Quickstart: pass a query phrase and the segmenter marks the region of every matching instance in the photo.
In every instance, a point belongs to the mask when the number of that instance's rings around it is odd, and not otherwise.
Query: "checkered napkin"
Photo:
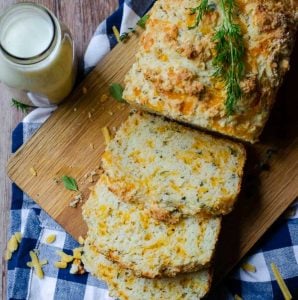
[[[71,249],[80,246],[69,235],[36,204],[13,183],[12,193],[10,235],[21,230],[23,238],[17,251],[13,254],[12,258],[8,263],[8,299],[56,300],[79,300],[83,299],[90,300],[100,300],[111,299],[108,295],[106,283],[100,281],[88,274],[80,275],[73,275],[69,273],[69,267],[65,269],[58,269],[53,266],[54,262],[59,260],[56,250],[62,250],[71,255]],[[292,216],[287,218],[281,218],[266,235],[258,245],[245,260],[256,267],[256,273],[246,272],[240,268],[236,268],[212,297],[214,299],[234,299],[235,294],[241,295],[243,299],[282,299],[282,295],[271,271],[270,263],[274,262],[278,267],[292,294],[297,296],[298,278],[298,202],[292,206]],[[153,4],[154,0],[121,0],[119,4],[119,9],[98,27],[87,49],[84,60],[86,73],[92,69],[97,63],[117,43],[112,31],[112,26],[115,25],[121,33],[127,31],[129,27],[134,27],[137,21]],[[56,108],[55,106],[49,106],[47,100],[38,98],[29,93],[30,98],[40,106],[28,115],[14,130],[12,140],[12,152],[14,152],[34,133]],[[29,251],[37,248],[40,260],[47,259],[49,263],[43,267],[45,277],[41,281],[26,264],[30,260]],[[46,237],[51,234],[56,234],[56,241],[50,245],[45,242]]]

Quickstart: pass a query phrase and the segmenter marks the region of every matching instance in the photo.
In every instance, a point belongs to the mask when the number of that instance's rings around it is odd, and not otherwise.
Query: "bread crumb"
[[[42,268],[42,266],[48,263],[47,260],[41,261],[40,262],[38,256],[38,252],[35,250],[36,251],[31,251],[29,252],[31,259],[31,261],[27,263],[27,266],[33,268],[36,274],[39,279],[43,279],[44,275]]]
[[[67,263],[63,261],[58,261],[54,263],[54,266],[59,269],[65,269],[67,267]]]
[[[78,239],[79,244],[84,245],[85,241],[83,237],[81,236],[79,236]]]
[[[92,117],[92,113],[90,112],[88,112],[88,118],[91,119]]]
[[[251,272],[255,273],[256,271],[256,267],[253,265],[249,263],[243,263],[241,266],[241,267],[244,271]]]
[[[60,182],[60,179],[59,179],[55,177],[54,176],[53,181],[57,184],[61,183]]]
[[[93,143],[89,143],[91,144],[89,145],[92,150],[94,150],[94,144]]]
[[[86,272],[83,265],[81,260],[79,259],[75,259],[72,264],[71,266],[70,273],[71,274],[82,275]]]
[[[33,176],[37,176],[37,172],[32,166],[29,171],[30,171],[30,172]]]
[[[87,94],[88,91],[86,87],[84,86],[82,89],[82,91],[84,95]]]
[[[82,198],[82,194],[81,193],[77,195],[76,195],[72,201],[70,202],[69,206],[75,208],[76,208],[78,203],[81,202]]]
[[[56,235],[55,234],[51,234],[47,236],[46,239],[46,243],[51,244],[56,241]]]
[[[110,134],[108,128],[106,127],[102,127],[104,128],[101,128],[105,141],[106,145],[109,144],[109,143],[111,140]]]
[[[111,111],[108,112],[111,117],[114,113]]]
[[[100,102],[104,102],[108,100],[108,96],[105,94],[103,94],[100,99]]]
[[[76,112],[77,110],[77,108],[74,108],[73,111]]]

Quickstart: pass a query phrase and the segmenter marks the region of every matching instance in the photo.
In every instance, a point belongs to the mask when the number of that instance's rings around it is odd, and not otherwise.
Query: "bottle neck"
[[[38,63],[47,58],[52,52],[57,44],[59,35],[58,32],[60,26],[57,20],[48,9],[42,6],[31,3],[20,3],[12,6],[5,11],[0,17],[0,50],[7,60],[20,65],[30,65]]]

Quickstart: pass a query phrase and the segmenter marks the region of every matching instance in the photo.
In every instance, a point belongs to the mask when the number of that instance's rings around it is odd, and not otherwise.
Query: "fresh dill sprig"
[[[202,0],[200,4],[196,7],[191,9],[191,13],[194,14],[196,13],[197,14],[196,19],[196,21],[194,25],[188,27],[188,29],[193,29],[197,27],[201,21],[203,17],[204,14],[209,11],[214,10],[214,4],[208,4],[208,0]]]
[[[215,66],[216,70],[214,75],[220,77],[224,80],[226,88],[227,96],[225,103],[227,114],[230,115],[234,113],[236,102],[241,98],[242,94],[240,85],[240,81],[244,74],[244,63],[243,61],[245,53],[245,48],[240,26],[232,20],[235,13],[235,9],[236,5],[233,0],[221,0],[221,6],[223,13],[223,23],[216,32],[215,36],[214,36],[216,55],[213,61],[213,65]]]
[[[15,99],[12,98],[11,100],[12,104],[11,102],[12,107],[14,107],[18,110],[19,110],[24,113],[26,114],[28,113],[30,108],[32,108],[32,106],[25,104],[20,102]]]

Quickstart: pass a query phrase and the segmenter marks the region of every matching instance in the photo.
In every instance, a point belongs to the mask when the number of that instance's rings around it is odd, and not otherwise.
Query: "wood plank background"
[[[7,87],[0,83],[0,127],[1,131],[0,136],[0,228],[1,226],[0,235],[1,271],[0,295],[2,295],[1,299],[6,299],[6,263],[3,259],[2,255],[6,246],[8,226],[10,199],[11,199],[11,183],[6,174],[5,167],[10,153],[11,141],[11,132],[23,117],[23,114],[12,108],[10,102],[12,97],[24,99],[26,98],[25,94],[8,89]],[[31,1],[44,5],[53,11],[70,29],[75,40],[78,55],[81,61],[81,59],[87,45],[97,25],[115,9],[117,5],[118,0],[44,0],[40,1],[32,0]],[[0,13],[11,4],[23,1],[7,0],[0,0]]]

